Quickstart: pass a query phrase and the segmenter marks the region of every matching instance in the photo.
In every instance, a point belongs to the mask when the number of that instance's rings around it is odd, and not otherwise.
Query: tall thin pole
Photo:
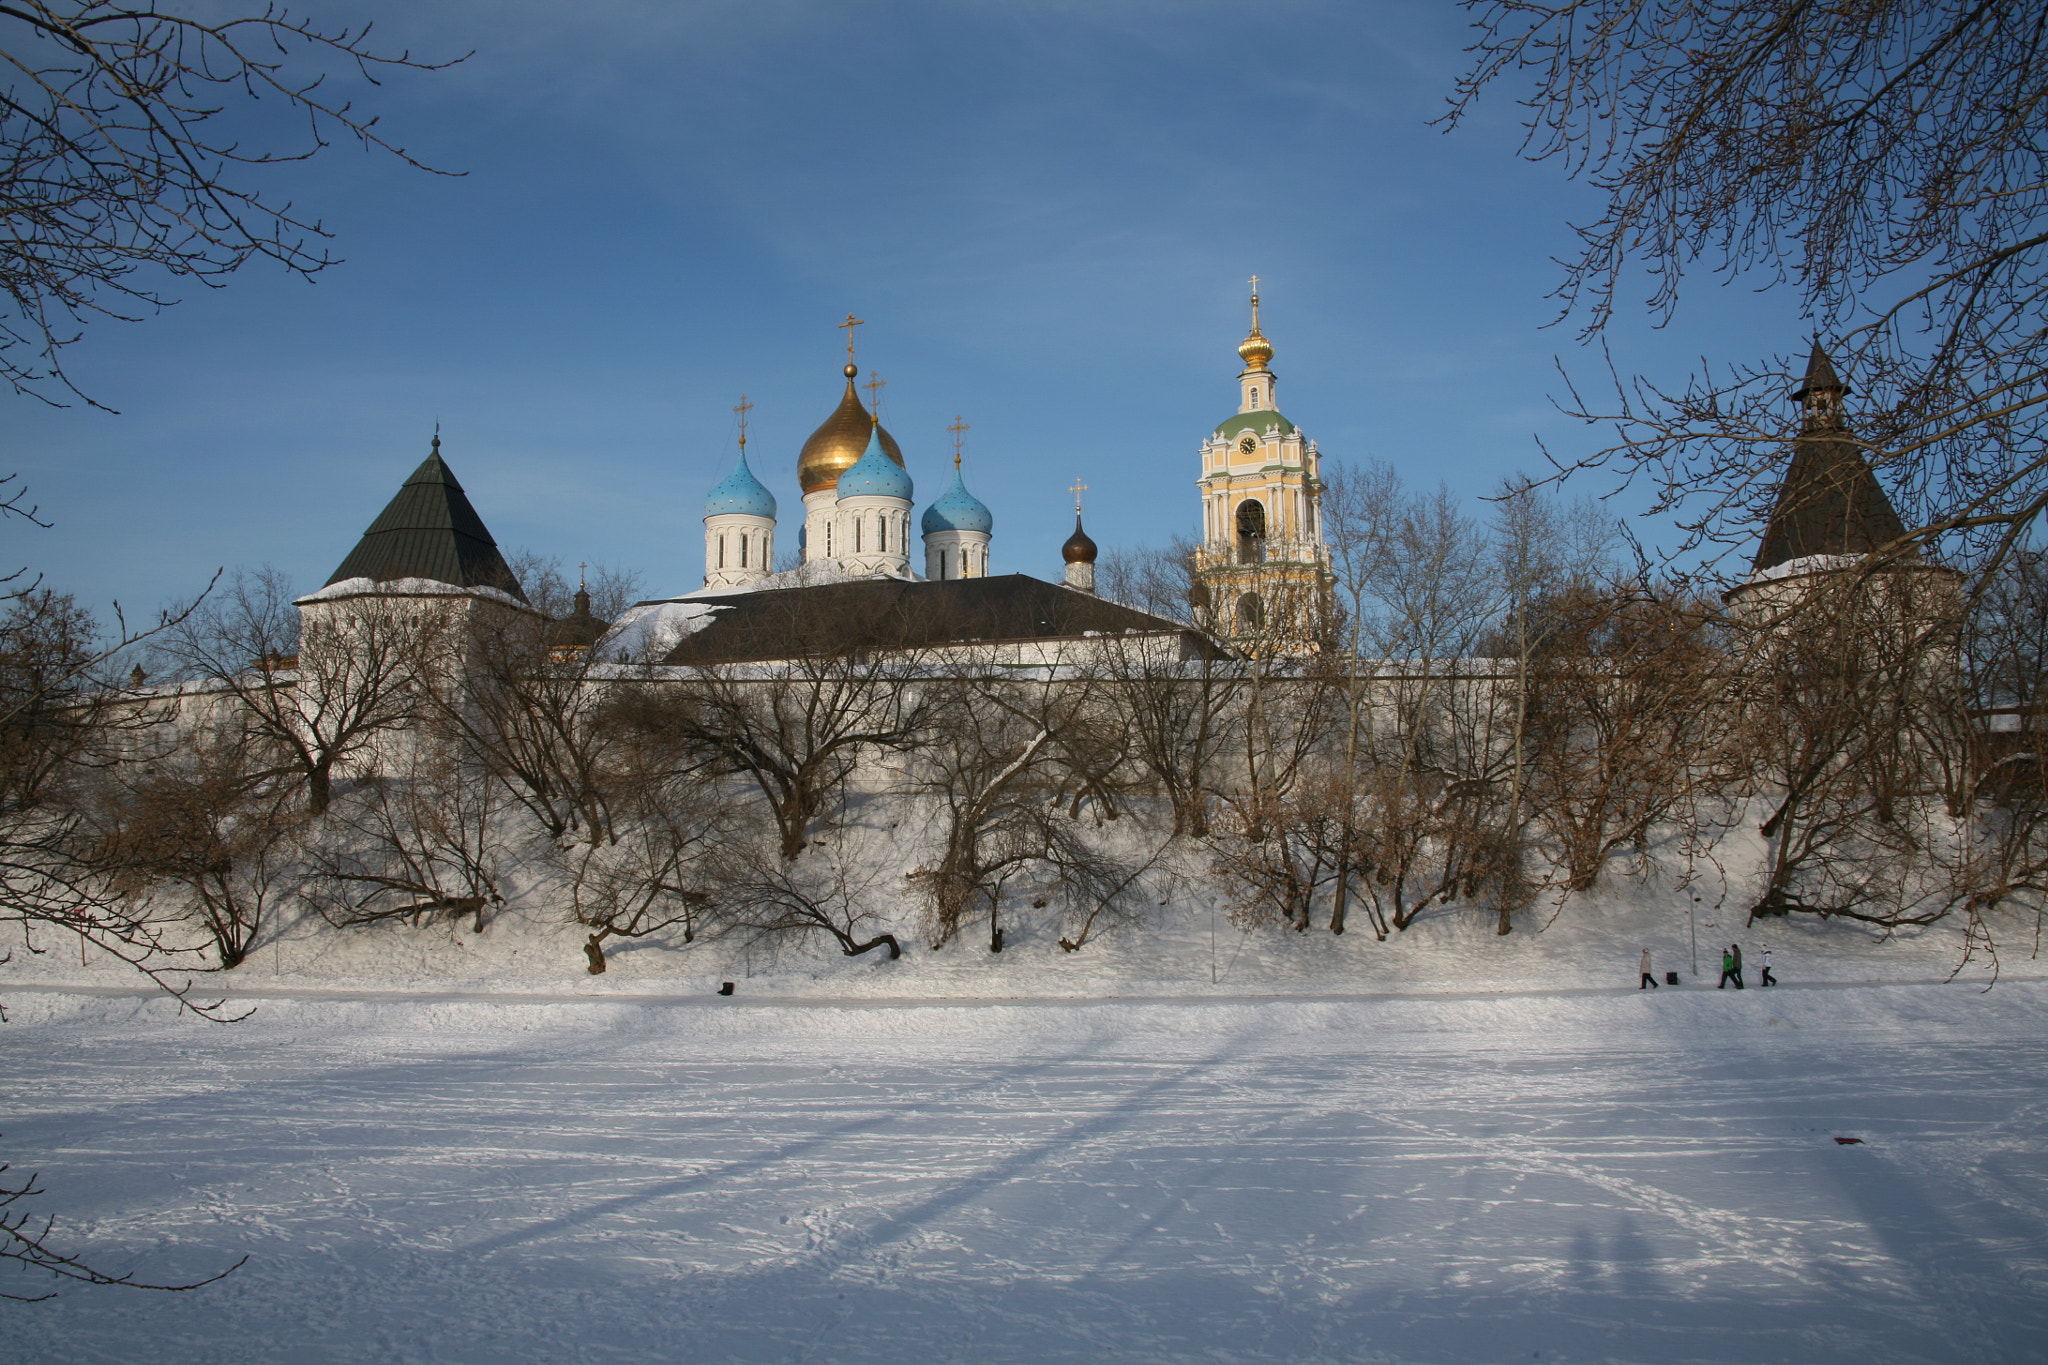
[[[1688,912],[1691,931],[1691,974],[1696,979],[1699,973],[1697,962],[1697,936],[1696,913],[1699,896],[1693,896]]]

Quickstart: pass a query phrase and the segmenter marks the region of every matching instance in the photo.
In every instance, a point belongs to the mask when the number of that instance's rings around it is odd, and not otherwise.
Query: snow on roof
[[[592,649],[596,657],[607,661],[625,658],[637,661],[657,660],[667,655],[680,641],[710,625],[716,612],[725,609],[715,604],[686,598],[638,603],[624,611]]]
[[[379,581],[366,577],[354,577],[333,583],[311,594],[295,599],[295,605],[362,596],[472,596],[494,601],[523,610],[533,610],[528,604],[502,590],[480,585],[464,587],[433,579],[410,577]]]
[[[1863,562],[1864,555],[1817,554],[1793,558],[1765,568],[1752,571],[1746,582],[1757,583],[1806,574],[1832,571],[1853,567]]]

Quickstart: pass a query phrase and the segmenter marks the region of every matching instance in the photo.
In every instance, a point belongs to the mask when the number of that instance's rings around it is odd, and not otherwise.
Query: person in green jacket
[[[1733,944],[1723,953],[1721,977],[1717,989],[1725,988],[1732,980],[1738,990],[1743,988],[1739,967],[1739,957]]]

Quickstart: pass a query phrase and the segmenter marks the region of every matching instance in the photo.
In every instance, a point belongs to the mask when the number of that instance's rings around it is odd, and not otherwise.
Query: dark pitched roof
[[[382,582],[406,578],[421,578],[460,587],[491,586],[525,601],[523,590],[457,480],[441,459],[437,434],[429,457],[414,472],[329,579],[329,585],[356,577]]]
[[[1829,357],[1817,339],[1810,354],[1808,369],[1802,386],[1791,394],[1792,401],[1805,401],[1810,394],[1821,390],[1830,389],[1846,392],[1848,388],[1837,376]]]
[[[1136,631],[1184,631],[1196,648],[1218,652],[1187,625],[1020,574],[938,581],[876,579],[706,597],[721,608],[711,624],[680,642],[662,662],[673,664],[742,663],[870,649],[897,650],[970,641],[1021,641]]]
[[[1752,568],[1759,572],[1796,559],[1817,555],[1863,555],[1905,536],[1905,527],[1842,418],[1839,400],[1848,387],[1838,378],[1825,351],[1815,343],[1804,384],[1791,397],[1805,404],[1799,435],[1792,442],[1793,452]],[[1918,551],[1908,546],[1905,556],[1917,560]]]

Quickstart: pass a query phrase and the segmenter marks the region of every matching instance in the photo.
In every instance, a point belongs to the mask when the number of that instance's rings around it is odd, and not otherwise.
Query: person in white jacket
[[[1641,973],[1641,983],[1638,990],[1648,988],[1653,989],[1658,987],[1652,968],[1652,959],[1650,950],[1645,946],[1642,953],[1640,969]]]
[[[1761,961],[1762,974],[1760,985],[1767,987],[1777,984],[1772,972],[1772,956],[1771,951],[1767,946],[1763,951]]]

